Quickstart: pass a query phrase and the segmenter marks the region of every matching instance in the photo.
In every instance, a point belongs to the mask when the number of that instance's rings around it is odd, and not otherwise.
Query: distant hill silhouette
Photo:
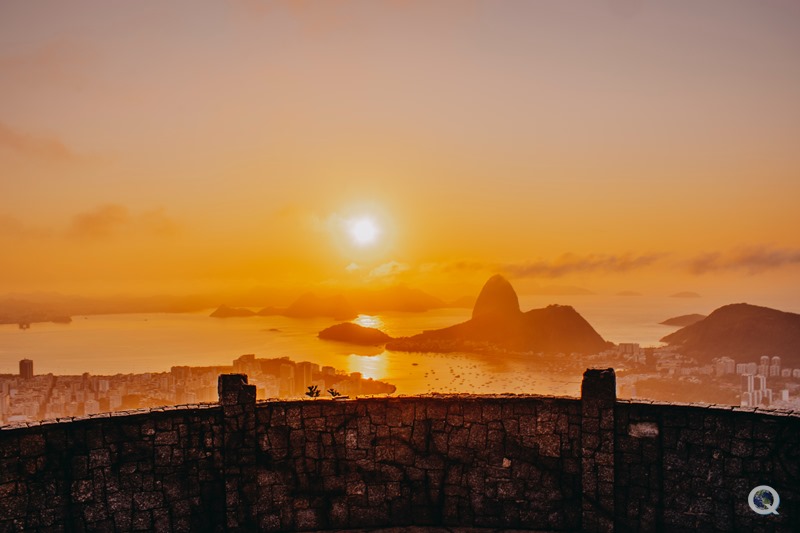
[[[337,295],[325,297],[321,297],[311,293],[303,294],[281,313],[286,316],[298,318],[327,317],[331,317],[338,320],[348,320],[357,317],[358,313],[355,309],[345,297],[341,295]]]
[[[203,311],[218,306],[220,302],[227,302],[215,310],[213,316],[259,316],[282,315],[301,317],[330,317],[336,319],[352,319],[360,313],[370,314],[385,311],[404,311],[415,312],[448,307],[445,302],[427,293],[401,285],[380,289],[366,289],[349,291],[344,295],[321,297],[306,294],[298,298],[288,307],[264,307],[257,313],[229,311],[262,305],[270,300],[286,302],[291,301],[289,289],[280,288],[276,289],[258,288],[242,293],[217,293],[186,295],[117,296],[85,297],[48,292],[15,293],[0,295],[0,324],[25,322],[30,323],[55,321],[68,323],[73,315],[99,315],[127,313],[181,313]]]
[[[318,337],[324,340],[330,340],[365,345],[377,345],[384,344],[392,338],[382,331],[375,328],[364,327],[353,323],[348,322],[334,325],[319,332]]]
[[[350,291],[345,295],[339,294],[331,296],[318,296],[312,293],[307,293],[302,295],[286,308],[267,307],[260,310],[257,314],[261,316],[280,315],[298,318],[329,317],[338,320],[349,320],[356,317],[360,314],[365,314],[394,311],[419,312],[437,308],[447,307],[446,303],[439,299],[418,289],[413,289],[403,285],[376,290],[356,290]]]
[[[192,312],[207,309],[220,299],[200,295],[190,296],[178,296],[160,295],[143,297],[121,296],[89,298],[52,292],[11,293],[0,297],[0,323],[69,322],[71,317],[79,315],[95,315],[129,313],[170,312]]]
[[[404,351],[446,351],[467,350],[471,347],[494,346],[516,350],[552,353],[564,352],[593,353],[604,350],[610,346],[575,309],[569,306],[554,305],[525,312],[520,311],[517,295],[508,281],[501,276],[497,275],[489,279],[481,291],[473,309],[473,319],[447,328],[427,331],[415,336],[396,339],[386,344],[388,349]]]
[[[702,361],[710,361],[713,357],[726,356],[734,358],[738,362],[746,362],[757,361],[761,355],[781,356],[783,365],[796,367],[800,366],[800,315],[793,313],[742,303],[724,306],[714,311],[706,318],[662,338],[661,341],[681,348],[685,353]]]
[[[472,296],[463,296],[449,302],[447,307],[456,308],[471,308],[475,305],[476,298]]]
[[[688,314],[666,319],[658,324],[665,325],[683,327],[691,325],[700,321],[706,318],[706,315],[698,314]]]
[[[256,314],[258,316],[268,316],[281,315],[284,313],[284,309],[270,306],[271,307],[266,307],[259,310]]]
[[[411,288],[401,284],[383,289],[363,290],[353,290],[346,293],[347,300],[361,313],[370,313],[386,311],[422,312],[427,310],[448,307],[444,301],[421,290]]]
[[[616,294],[617,296],[632,297],[637,296],[635,297],[642,296],[642,294],[636,291],[626,290],[617,293]]]
[[[209,315],[210,317],[219,318],[223,318],[246,317],[253,316],[257,313],[251,310],[242,308],[234,308],[223,304],[219,306],[216,310]]]
[[[670,297],[675,298],[699,298],[702,296],[701,295],[695,292],[689,291],[683,291],[681,292],[675,293],[671,295],[670,296]]]

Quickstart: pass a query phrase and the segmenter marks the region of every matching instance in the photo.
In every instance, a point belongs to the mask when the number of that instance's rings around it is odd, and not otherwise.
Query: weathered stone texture
[[[188,409],[136,414],[125,417],[107,417],[55,424],[45,424],[23,429],[0,431],[0,448],[3,456],[1,474],[7,482],[0,485],[0,531],[52,530],[156,530],[189,531],[215,524],[208,511],[215,507],[222,513],[222,507],[213,503],[221,497],[221,486],[208,487],[206,479],[220,479],[215,464],[213,443],[205,439],[221,421],[219,409]]]
[[[256,403],[253,389],[242,374],[220,379],[221,405],[187,407],[0,429],[0,531],[288,531],[417,525],[584,531],[800,531],[800,416],[790,413],[615,400],[613,370],[586,373],[582,400],[533,396],[430,396]],[[770,484],[782,494],[779,515],[761,516],[751,513],[746,500],[752,486]]]

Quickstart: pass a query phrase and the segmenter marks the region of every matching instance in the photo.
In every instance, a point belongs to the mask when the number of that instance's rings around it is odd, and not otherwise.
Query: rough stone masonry
[[[255,390],[241,374],[219,376],[219,404],[193,405],[0,427],[0,531],[285,531],[424,525],[572,531],[800,531],[800,413],[706,405],[682,405],[616,400],[614,371],[608,369],[585,372],[581,399],[514,395],[449,395],[255,402]],[[771,484],[781,495],[779,515],[759,516],[746,503],[750,489],[760,484]]]

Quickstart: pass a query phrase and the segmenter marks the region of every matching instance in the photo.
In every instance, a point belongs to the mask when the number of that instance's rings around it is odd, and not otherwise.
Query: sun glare
[[[352,322],[360,326],[364,327],[380,329],[384,327],[384,324],[380,317],[371,315],[359,314]]]
[[[350,236],[354,243],[360,246],[365,246],[375,243],[380,233],[380,229],[371,218],[365,217],[358,218],[351,219],[348,226]]]

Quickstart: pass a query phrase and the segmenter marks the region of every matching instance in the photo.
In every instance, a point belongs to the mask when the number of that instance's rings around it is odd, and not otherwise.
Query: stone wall
[[[675,531],[800,531],[800,413],[724,406],[663,404],[618,401],[615,410],[615,515],[618,530]],[[747,498],[752,488],[768,484],[780,494],[779,515],[759,516],[750,509]]]
[[[193,531],[223,527],[225,508],[223,473],[223,417],[218,407],[210,408],[200,406],[120,416],[102,416],[84,420],[36,425],[23,429],[3,429],[0,434],[0,531],[91,531],[172,530]]]
[[[243,375],[220,376],[220,404],[164,409],[122,416],[95,416],[88,419],[0,428],[0,531],[117,530],[194,531],[307,530],[412,525],[436,525],[546,530],[621,531],[800,531],[800,416],[796,413],[708,406],[616,401],[613,370],[594,370],[585,373],[581,399],[534,396],[443,396],[256,402],[254,389]],[[746,503],[750,488],[763,484],[772,485],[782,496],[778,515],[758,516]]]

